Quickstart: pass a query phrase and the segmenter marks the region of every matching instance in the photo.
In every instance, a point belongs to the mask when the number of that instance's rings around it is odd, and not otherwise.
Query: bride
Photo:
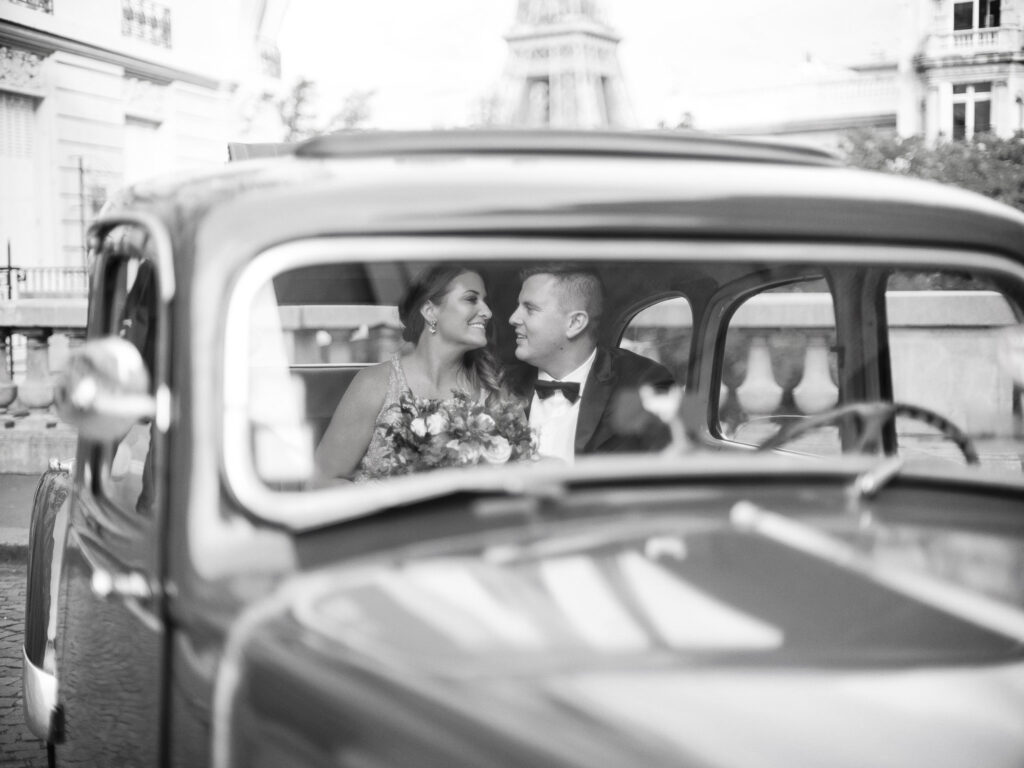
[[[476,271],[456,265],[442,265],[429,270],[414,283],[399,308],[404,340],[416,344],[409,354],[361,370],[355,377],[342,398],[316,451],[318,469],[327,477],[363,479],[369,476],[380,476],[388,465],[389,446],[385,438],[386,415],[403,395],[426,399],[443,400],[459,390],[492,406],[504,397],[503,374],[488,346],[487,327],[492,317],[483,280]]]

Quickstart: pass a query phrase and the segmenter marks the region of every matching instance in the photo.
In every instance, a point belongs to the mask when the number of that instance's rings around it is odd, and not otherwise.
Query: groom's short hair
[[[596,339],[603,311],[605,292],[603,283],[599,275],[595,270],[578,265],[566,264],[540,264],[526,267],[520,271],[519,278],[521,283],[530,277],[543,274],[553,276],[561,293],[563,308],[567,310],[584,310],[589,318],[587,332]]]

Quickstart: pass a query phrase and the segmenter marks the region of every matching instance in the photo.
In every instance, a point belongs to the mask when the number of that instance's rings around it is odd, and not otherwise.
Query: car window
[[[907,258],[923,268],[888,262],[858,246],[846,246],[825,264],[813,261],[818,249],[806,248],[803,261],[757,258],[756,249],[743,249],[727,260],[695,252],[676,260],[669,245],[660,258],[570,262],[576,272],[590,272],[600,284],[604,303],[593,308],[596,350],[580,367],[548,378],[577,377],[577,382],[539,383],[545,350],[564,347],[566,329],[545,328],[545,292],[526,288],[536,266],[550,268],[543,252],[452,262],[443,255],[388,259],[361,257],[325,240],[315,248],[279,246],[254,262],[232,297],[225,347],[228,467],[250,467],[246,481],[260,493],[382,481],[444,469],[568,460],[548,449],[534,416],[543,399],[576,412],[576,422],[559,433],[573,463],[608,453],[644,453],[670,460],[670,441],[680,436],[678,391],[697,404],[682,434],[695,448],[745,452],[795,425],[799,433],[779,447],[813,457],[898,451],[906,458],[957,460],[958,443],[924,425],[887,420],[861,444],[862,431],[849,417],[832,417],[837,409],[899,401],[933,410],[966,432],[987,453],[982,464],[1019,468],[1019,387],[1000,358],[1001,334],[1014,328],[1018,279],[1011,271],[969,288],[948,286],[938,292],[956,304],[956,312],[935,314],[935,301],[910,273],[955,272],[916,250]],[[416,368],[416,339],[430,343],[435,334],[466,360],[480,362],[472,381],[461,368],[443,391]],[[451,269],[474,277],[451,302],[443,291],[410,315],[408,299],[427,274]],[[928,376],[920,357],[933,347],[945,362],[944,377]],[[929,393],[939,382],[954,399],[939,400]],[[603,396],[599,406],[586,407],[588,390]],[[988,313],[984,322],[970,319],[978,306]],[[499,383],[489,390],[484,375]]]
[[[982,466],[1001,472],[1021,473],[1021,457],[1014,438],[1021,411],[1021,389],[999,363],[999,349],[1004,331],[1016,323],[1016,312],[1010,299],[990,280],[964,272],[922,271],[899,271],[888,278],[885,295],[894,400],[927,409],[973,437]],[[900,417],[895,421],[899,453],[908,461],[965,464],[965,456],[937,425],[919,418]]]
[[[149,394],[155,394],[157,384],[155,367],[159,319],[156,271],[147,253],[149,241],[146,231],[135,227],[117,227],[108,234],[105,244],[108,253],[103,261],[106,288],[99,324],[89,330],[92,336],[116,336],[131,342],[140,353],[149,377]],[[99,465],[97,474],[101,495],[119,511],[132,515],[150,515],[155,495],[152,444],[152,423],[148,420],[133,425],[111,445],[101,447],[96,456]]]
[[[828,410],[838,403],[835,313],[832,296],[824,278],[794,282],[760,291],[746,298],[731,316],[725,337],[718,416],[721,435],[740,442],[759,444],[788,424]],[[840,451],[838,427],[830,426],[810,433],[789,445],[790,449],[818,454],[834,454]]]
[[[681,384],[686,382],[693,324],[690,304],[685,297],[674,297],[653,304],[637,313],[630,321],[622,335],[620,346],[656,361],[667,367],[672,373],[676,381]]]

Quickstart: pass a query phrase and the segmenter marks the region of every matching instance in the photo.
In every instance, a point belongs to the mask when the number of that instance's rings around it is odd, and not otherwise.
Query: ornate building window
[[[171,48],[171,15],[169,6],[156,3],[151,0],[122,0],[122,36],[133,37],[167,48]]]
[[[0,203],[0,253],[5,258],[9,255],[15,264],[29,264],[39,260],[38,235],[35,225],[40,184],[35,159],[35,142],[38,131],[36,120],[37,99],[21,94],[0,90]]]
[[[982,82],[981,83],[953,84],[953,124],[952,135],[954,140],[963,140],[991,130],[991,108],[992,82]]]
[[[53,14],[53,5],[52,0],[11,0],[13,3],[27,7],[50,14]]]
[[[953,9],[953,31],[998,27],[1000,26],[1001,0],[969,0],[961,2],[954,2]]]

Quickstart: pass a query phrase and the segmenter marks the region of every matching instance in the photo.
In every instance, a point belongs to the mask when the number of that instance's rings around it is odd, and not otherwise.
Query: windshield
[[[525,242],[464,241],[386,244],[337,239],[283,245],[256,258],[233,296],[225,346],[229,450],[240,454],[227,464],[249,468],[234,481],[259,485],[264,491],[315,492],[339,486],[367,487],[440,470],[571,465],[602,455],[646,454],[662,460],[676,452],[706,451],[747,456],[774,436],[778,449],[816,461],[844,453],[896,454],[907,466],[1016,480],[1021,475],[1020,390],[1023,379],[1017,325],[1023,291],[1019,271],[988,256],[850,246]]]

